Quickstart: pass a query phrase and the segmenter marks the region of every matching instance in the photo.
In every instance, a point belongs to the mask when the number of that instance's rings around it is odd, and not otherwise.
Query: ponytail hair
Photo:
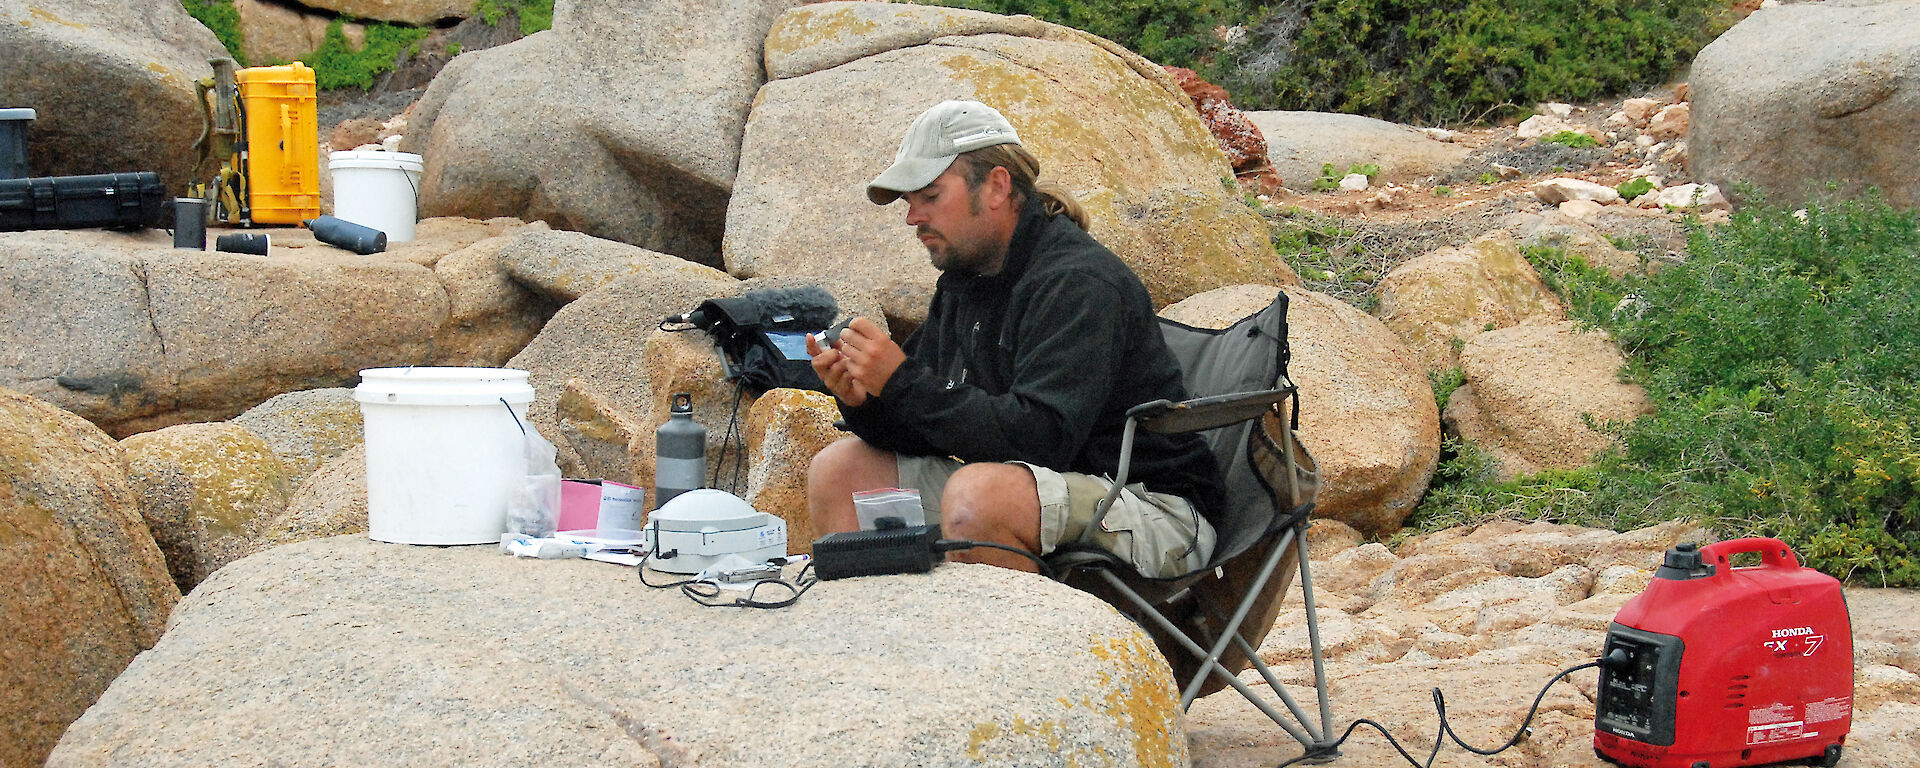
[[[1020,144],[1000,144],[964,153],[957,158],[966,162],[964,175],[970,190],[977,189],[994,167],[1006,168],[1011,178],[1013,191],[1020,199],[1037,198],[1048,215],[1066,215],[1083,230],[1089,229],[1088,216],[1073,194],[1058,184],[1037,182],[1040,171],[1039,161]]]

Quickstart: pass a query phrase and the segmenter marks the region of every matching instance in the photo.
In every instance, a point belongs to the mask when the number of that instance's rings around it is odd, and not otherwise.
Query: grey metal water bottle
[[[674,497],[689,490],[704,487],[706,428],[693,420],[691,398],[689,393],[677,393],[672,397],[669,420],[658,428],[656,438],[655,493],[655,509],[662,507]]]
[[[362,255],[367,255],[384,252],[388,244],[387,235],[382,231],[329,215],[323,215],[313,219],[304,220],[303,224],[311,231],[316,239],[327,244]]]

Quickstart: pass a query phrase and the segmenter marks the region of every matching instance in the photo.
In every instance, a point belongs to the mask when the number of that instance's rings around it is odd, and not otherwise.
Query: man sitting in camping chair
[[[1040,168],[1001,113],[979,102],[951,101],[936,105],[913,121],[892,165],[870,183],[867,195],[878,205],[905,198],[907,218],[940,274],[927,319],[902,347],[866,318],[856,318],[827,349],[809,338],[814,368],[835,397],[853,434],[817,454],[810,467],[808,493],[816,534],[858,529],[852,492],[892,487],[918,490],[930,524],[939,523],[943,536],[1012,548],[959,550],[949,557],[1031,571],[1060,544],[1078,541],[1118,474],[1127,410],[1143,402],[1186,400],[1179,366],[1162,339],[1147,291],[1134,272],[1086,232],[1086,215],[1067,191],[1037,184]],[[1183,575],[1209,562],[1215,543],[1214,524],[1224,505],[1215,458],[1198,435],[1143,432],[1135,437],[1129,480],[1091,540],[1151,577]]]

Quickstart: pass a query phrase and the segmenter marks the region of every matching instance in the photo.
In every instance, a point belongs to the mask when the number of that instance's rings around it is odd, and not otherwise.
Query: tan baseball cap
[[[867,190],[870,200],[879,205],[889,204],[905,193],[924,188],[945,172],[959,154],[995,145],[1020,143],[1017,133],[1001,113],[982,102],[949,100],[939,103],[916,118],[909,128],[892,165],[869,183]]]

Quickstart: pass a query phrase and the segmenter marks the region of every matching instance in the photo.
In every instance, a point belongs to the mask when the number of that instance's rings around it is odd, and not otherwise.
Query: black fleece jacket
[[[1002,271],[990,277],[948,271],[939,278],[927,320],[902,344],[908,358],[884,385],[884,395],[841,411],[854,433],[873,446],[899,454],[951,456],[967,461],[1022,461],[1060,471],[1112,477],[1117,471],[1126,410],[1157,398],[1178,401],[1187,397],[1176,360],[1164,345],[1145,285],[1124,263],[1065,216],[1048,216],[1031,196],[1024,205]],[[1203,441],[1195,435],[1168,436],[1138,431],[1128,481],[1144,483],[1148,490],[1185,497],[1211,522],[1223,505],[1218,469]]]

